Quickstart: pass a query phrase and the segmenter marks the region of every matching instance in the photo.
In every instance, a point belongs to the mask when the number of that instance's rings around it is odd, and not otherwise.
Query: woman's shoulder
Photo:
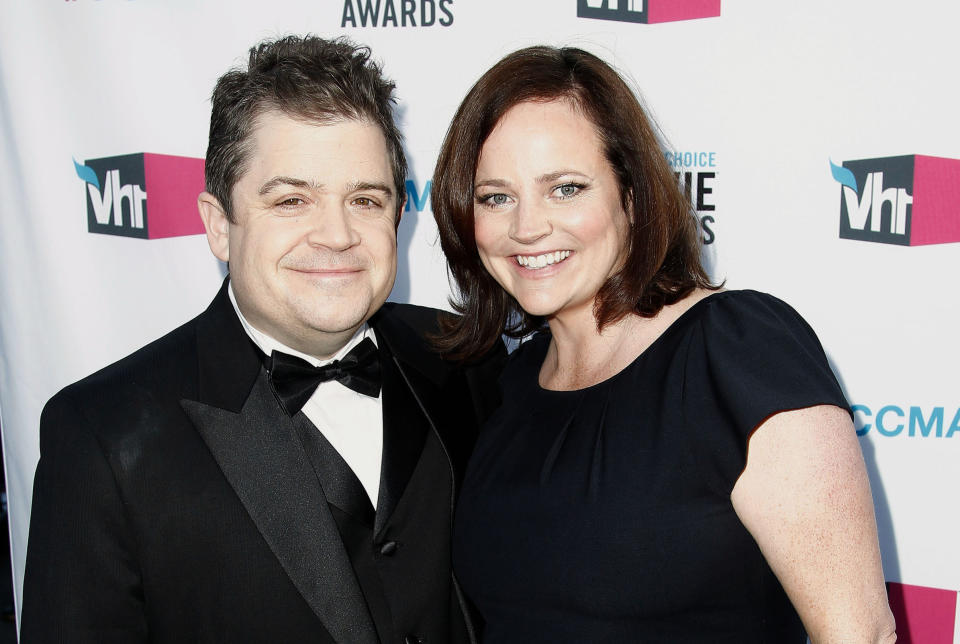
[[[720,474],[714,481],[728,495],[745,465],[747,443],[753,431],[763,422],[779,412],[824,405],[848,409],[846,399],[819,339],[803,318],[788,304],[774,296],[756,291],[720,291],[698,303],[690,329],[681,359],[683,363],[682,402],[683,417],[689,425],[700,429],[698,436],[706,447],[700,452],[712,464],[709,470]],[[702,429],[709,422],[709,431]]]
[[[775,374],[816,370],[829,375],[830,371],[824,349],[817,335],[807,322],[793,307],[773,295],[753,290],[731,290],[717,292],[700,300],[684,314],[685,322],[682,342],[688,366],[687,373],[691,376],[690,364],[696,365],[693,375],[707,371],[725,375],[725,379],[748,376],[752,379],[766,379]]]
[[[768,293],[750,289],[739,289],[737,290],[721,290],[705,295],[691,307],[691,311],[699,307],[705,313],[718,313],[722,315],[754,314],[759,313],[781,315],[785,314],[798,317],[800,316],[789,304],[777,297]]]
[[[783,336],[806,340],[817,338],[810,326],[792,306],[770,294],[754,290],[724,290],[707,295],[692,305],[677,322],[689,332],[701,330],[705,341],[716,342],[755,342]]]
[[[773,295],[752,290],[721,291],[703,299],[690,310],[695,323],[690,325],[685,355],[687,385],[696,390],[710,390],[727,400],[734,398],[743,401],[773,401],[805,391],[821,396],[828,390],[831,400],[842,401],[837,382],[822,344],[813,329],[793,307]]]

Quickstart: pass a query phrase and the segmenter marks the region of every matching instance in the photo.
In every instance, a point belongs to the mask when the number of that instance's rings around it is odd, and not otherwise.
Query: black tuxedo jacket
[[[246,334],[228,298],[225,284],[208,309],[195,319],[122,360],[64,389],[47,403],[40,421],[41,458],[36,472],[23,597],[21,641],[85,643],[176,642],[323,642],[376,643],[379,636],[355,571],[315,468],[294,425],[306,417],[282,415],[269,387],[259,353]],[[497,403],[496,378],[503,359],[502,349],[468,368],[444,362],[425,344],[424,334],[436,329],[436,310],[387,303],[371,320],[384,359],[390,362],[383,386],[384,454],[372,552],[391,555],[395,585],[409,583],[392,602],[413,602],[416,611],[427,605],[450,623],[449,641],[467,641],[464,607],[449,570],[449,518],[426,534],[416,534],[417,523],[437,512],[450,517],[456,480],[467,457],[480,422]],[[444,461],[435,495],[428,480],[409,492],[407,482],[432,459]],[[405,534],[409,543],[394,553],[396,544],[384,547],[396,534]],[[424,641],[445,640],[435,633]]]

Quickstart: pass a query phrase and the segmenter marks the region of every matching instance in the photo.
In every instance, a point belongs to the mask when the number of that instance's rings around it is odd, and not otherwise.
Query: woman
[[[548,325],[515,352],[502,378],[504,400],[479,439],[463,484],[455,525],[454,563],[463,588],[483,617],[487,642],[803,643],[805,628],[814,643],[895,641],[893,621],[886,600],[869,485],[847,404],[812,330],[787,304],[753,291],[722,291],[711,285],[699,261],[698,230],[645,113],[623,80],[599,58],[578,49],[533,47],[510,54],[485,74],[466,96],[447,133],[434,177],[433,203],[444,251],[460,292],[459,317],[439,341],[449,354],[465,359],[482,354],[505,332],[517,338]]]

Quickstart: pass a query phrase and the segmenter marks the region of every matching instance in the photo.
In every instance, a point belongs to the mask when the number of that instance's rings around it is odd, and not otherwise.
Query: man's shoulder
[[[66,404],[88,408],[97,406],[102,403],[116,408],[123,407],[123,402],[133,397],[143,397],[143,392],[149,392],[152,397],[164,391],[181,393],[195,385],[197,353],[196,328],[198,318],[194,318],[166,334],[118,360],[67,386],[49,400],[48,407]]]
[[[440,332],[439,316],[443,313],[436,309],[406,303],[386,302],[370,320],[382,349],[385,347],[390,353],[404,361],[417,367],[436,381],[445,380],[453,365],[447,363],[431,343],[431,337]]]
[[[388,302],[379,310],[376,325],[379,330],[387,332],[389,340],[393,349],[411,356],[415,353],[432,364],[439,370],[445,373],[478,371],[499,374],[506,359],[506,353],[502,342],[498,342],[487,354],[467,363],[450,359],[444,356],[433,341],[442,334],[444,318],[454,318],[457,314],[442,310],[418,305]]]
[[[414,333],[423,337],[440,332],[440,320],[446,316],[453,316],[454,314],[438,309],[419,305],[394,302],[386,302],[381,308],[377,315],[382,319],[387,319],[404,324]]]

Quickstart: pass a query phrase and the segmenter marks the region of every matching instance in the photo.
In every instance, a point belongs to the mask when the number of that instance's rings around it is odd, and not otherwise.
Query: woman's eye
[[[582,189],[581,185],[572,183],[566,184],[557,187],[555,191],[559,197],[564,198],[572,197],[576,194]]]
[[[493,206],[502,206],[509,203],[509,198],[506,194],[500,193],[492,193],[494,194],[487,195],[480,198],[481,203]]]

